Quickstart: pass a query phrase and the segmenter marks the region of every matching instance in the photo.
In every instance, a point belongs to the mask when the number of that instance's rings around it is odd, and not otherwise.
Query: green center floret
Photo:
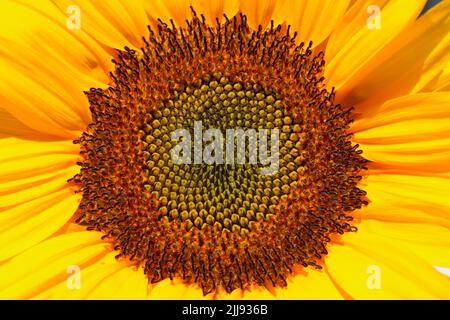
[[[186,221],[189,229],[194,226],[200,229],[207,224],[226,230],[239,230],[245,232],[252,228],[252,222],[261,219],[268,219],[269,215],[275,214],[275,207],[281,198],[285,200],[290,191],[291,186],[295,186],[303,168],[301,155],[302,145],[300,127],[294,124],[294,119],[288,115],[278,95],[267,91],[259,85],[234,83],[220,74],[215,74],[175,93],[174,98],[165,102],[164,107],[153,114],[146,128],[146,147],[149,154],[147,187],[159,201],[159,211],[171,219],[179,219]],[[280,133],[279,148],[279,170],[271,175],[260,174],[261,164],[174,164],[170,151],[177,142],[171,139],[171,133],[178,129],[185,128],[193,133],[195,121],[201,121],[204,128],[217,128],[225,135],[227,129],[239,128],[246,129],[278,129]]]

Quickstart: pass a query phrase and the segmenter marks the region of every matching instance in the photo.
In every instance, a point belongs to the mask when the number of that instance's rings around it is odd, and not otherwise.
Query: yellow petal
[[[115,259],[116,252],[112,252],[107,254],[101,259],[90,265],[81,269],[79,274],[80,278],[79,287],[68,287],[66,278],[53,287],[37,295],[32,299],[129,299],[147,299],[147,286],[148,280],[142,270],[136,270]]]
[[[414,223],[390,223],[371,220],[367,220],[358,226],[358,231],[374,234],[394,243],[398,246],[418,256],[426,261],[431,265],[450,266],[450,229],[438,225]]]
[[[16,118],[29,127],[40,133],[45,133],[52,137],[75,138],[78,131],[82,130],[89,121],[90,117],[87,100],[82,91],[93,87],[99,87],[108,81],[107,74],[110,59],[107,53],[86,34],[79,30],[69,30],[66,25],[67,19],[65,11],[61,12],[49,1],[36,1],[24,3],[10,1],[3,5],[0,18],[0,27],[2,31],[2,45],[0,51],[0,96],[1,106]]]
[[[178,278],[172,279],[174,280],[166,279],[155,284],[151,286],[148,296],[149,299],[162,300],[178,299],[179,300],[196,300],[211,299],[211,295],[207,296],[203,296],[202,290],[198,286],[194,284],[186,285],[182,280]]]
[[[230,293],[228,293],[221,289],[217,292],[203,296],[201,289],[195,284],[186,284],[180,279],[176,278],[172,280],[167,279],[155,284],[151,289],[149,294],[149,298],[154,299],[215,299],[223,300],[224,299],[242,299],[251,300],[274,299],[343,299],[342,295],[336,288],[329,277],[324,271],[310,270],[305,270],[294,276],[289,277],[287,287],[283,288],[276,288],[270,291],[263,287],[256,286],[244,291],[237,289]]]
[[[367,74],[367,69],[372,68],[373,63],[382,49],[388,45],[398,34],[413,24],[416,19],[423,8],[426,1],[421,1],[399,0],[395,1],[375,0],[357,2],[344,17],[342,22],[335,28],[335,32],[331,34],[325,54],[325,59],[328,63],[326,69],[325,76],[328,82],[329,86],[335,86],[341,95],[351,88],[351,84]],[[368,12],[369,6],[378,6],[380,9],[381,20],[380,29],[368,28],[368,20],[371,16],[371,11]]]
[[[343,63],[336,59],[335,67],[331,66],[333,70],[327,72],[334,78],[329,81],[334,85],[339,85],[338,92],[339,101],[344,104],[355,105],[358,112],[370,115],[373,108],[387,100],[411,93],[441,90],[448,84],[448,54],[450,22],[450,5],[449,1],[443,1],[404,29],[386,30],[384,22],[385,18],[389,18],[382,11],[382,30],[371,30],[386,36],[391,32],[397,36],[388,45],[380,47],[379,43],[372,44],[380,48],[380,52],[368,62],[357,66],[360,61],[354,60],[355,66],[344,64],[339,68],[350,68],[345,76],[349,79],[343,80],[338,80],[337,63]],[[400,8],[396,11],[401,15],[410,12],[411,6],[417,6],[422,1],[408,1],[404,8]],[[358,55],[370,50],[371,46],[358,50],[359,45],[355,49],[354,54]],[[349,60],[355,58],[350,56]]]
[[[55,285],[45,289],[45,291],[37,293],[32,299],[86,299],[91,292],[100,285],[103,281],[107,279],[119,270],[121,270],[121,266],[117,262],[111,254],[107,254],[92,264],[85,267],[76,275],[79,276],[79,286],[68,286],[68,280],[69,274],[60,281],[55,283]],[[74,271],[69,270],[70,275],[74,275]]]
[[[136,270],[127,266],[122,266],[121,269],[104,280],[86,297],[89,299],[147,299],[147,293],[148,279],[141,268]],[[117,261],[115,261],[116,265]]]
[[[70,222],[70,223],[65,224],[64,226],[55,233],[54,232],[53,236],[58,236],[64,234],[75,232],[85,231],[86,229],[86,227],[81,225]]]
[[[307,43],[312,40],[314,46],[318,45],[327,38],[341,20],[348,8],[351,2],[350,0],[338,1],[327,0],[323,1],[303,0],[288,0],[284,1],[277,1],[275,9],[272,17],[276,24],[285,22],[292,27],[292,35],[295,30],[298,33],[297,40]]]
[[[365,231],[363,225],[360,231],[343,236],[341,245],[336,244],[330,247],[326,262],[327,268],[332,278],[347,292],[355,299],[433,299],[437,298],[448,299],[450,295],[450,279],[437,271],[424,260],[418,257],[392,240],[387,241],[386,239]]]
[[[334,285],[325,271],[321,270],[307,269],[300,274],[296,275],[289,279],[287,287],[283,288],[276,288],[273,294],[267,291],[263,292],[256,290],[246,291],[243,296],[244,299],[280,299],[284,300],[305,299],[342,299],[343,297]]]
[[[431,223],[449,227],[450,217],[450,200],[448,197],[448,191],[450,187],[450,180],[445,177],[437,177],[415,176],[388,174],[372,174],[366,178],[362,187],[367,193],[367,195],[371,202],[366,208],[356,211],[354,214],[363,219],[376,219],[386,221],[392,221],[418,223]]]
[[[63,190],[31,201],[1,212],[0,217],[0,261],[3,261],[15,255],[49,237],[70,220],[79,204],[79,197],[75,196],[71,190],[67,189]]]
[[[1,222],[0,241],[2,243],[0,251],[0,260],[4,260],[43,240],[57,231],[72,217],[78,205],[78,197],[73,197],[73,190],[68,188],[67,180],[78,171],[75,164],[78,158],[77,152],[78,147],[74,145],[69,141],[49,142],[40,142],[11,138],[0,139],[0,218]]]
[[[78,151],[78,147],[70,141],[40,142],[25,140],[14,138],[5,138],[0,140],[0,183],[10,183],[14,180],[25,179],[32,177],[36,177],[43,174],[51,174],[63,169],[67,169],[74,166],[79,158]]]
[[[388,101],[379,107],[374,109],[371,117],[359,119],[352,125],[351,130],[356,133],[353,138],[354,142],[359,143],[364,153],[364,157],[374,162],[370,167],[384,172],[420,174],[450,172],[450,133],[446,128],[445,122],[450,122],[450,111],[448,107],[450,103],[450,96],[442,91],[433,93],[423,93],[402,97]],[[419,125],[415,124],[420,121]]]
[[[433,211],[441,208],[437,205],[429,204],[425,202],[416,201],[411,203],[407,200],[403,200],[397,196],[389,193],[378,193],[370,191],[370,197],[371,201],[368,206],[354,212],[353,215],[356,218],[366,220],[376,220],[386,222],[397,222],[401,223],[405,222],[409,223],[432,224],[450,228],[450,219],[443,217],[444,216],[433,215]]]
[[[101,234],[97,232],[87,231],[81,232],[74,232],[52,238],[33,247],[22,253],[0,267],[0,298],[7,299],[28,299],[33,297],[64,281],[67,281],[71,274],[68,274],[68,267],[73,266],[79,266],[81,270],[102,258],[108,251],[105,247],[105,243],[100,239]]]
[[[16,180],[12,180],[4,183],[0,183],[0,211],[6,208],[14,206],[58,191],[68,187],[68,180],[76,175],[79,171],[79,166],[72,166],[68,168],[45,174],[32,176],[27,178]]]
[[[450,114],[448,107],[450,100],[449,94],[442,92],[436,92],[434,93],[422,93],[409,96],[405,96],[385,102],[384,104],[377,108],[373,108],[372,115],[368,118],[363,118],[355,122],[352,127],[352,131],[356,133],[353,138],[355,142],[370,145],[397,144],[439,140],[450,138],[450,133],[448,125]]]

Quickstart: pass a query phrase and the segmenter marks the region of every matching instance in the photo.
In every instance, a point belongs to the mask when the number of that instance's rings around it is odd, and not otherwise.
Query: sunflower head
[[[298,266],[321,268],[321,257],[327,253],[326,246],[332,236],[357,229],[350,225],[352,211],[367,203],[364,192],[357,187],[365,161],[356,145],[352,145],[348,128],[351,121],[351,108],[344,108],[334,103],[334,92],[327,91],[323,83],[323,52],[312,53],[312,44],[296,43],[290,27],[274,26],[273,22],[268,30],[250,28],[245,15],[241,14],[211,26],[193,11],[193,18],[187,21],[187,27],[176,27],[159,21],[155,30],[149,28],[150,34],[140,52],[126,48],[119,52],[114,60],[116,68],[112,75],[113,83],[107,90],[91,89],[88,93],[93,120],[79,140],[84,158],[75,181],[81,183],[83,196],[77,222],[104,233],[114,244],[120,255],[143,267],[151,282],[176,277],[199,284],[205,295],[222,287],[229,293],[237,288],[246,289],[253,285],[286,286],[286,278]],[[221,162],[205,163],[200,160],[189,164],[179,163],[171,156],[176,141],[172,139],[175,130],[183,128],[192,134],[197,122],[226,134],[230,129],[251,130],[272,130],[278,134],[271,156],[276,156],[278,170],[269,174],[262,174],[263,166],[250,159],[247,163]],[[249,150],[232,138],[231,144],[244,159],[249,157]],[[192,150],[197,161],[199,150]]]
[[[257,299],[360,299],[449,298],[449,279],[435,270],[435,266],[449,266],[449,117],[449,48],[450,3],[446,0],[423,14],[425,0],[257,0],[191,0],[149,1],[37,0],[33,1],[3,1],[0,13],[0,165],[0,298],[109,299],[113,298],[164,299],[236,298]]]

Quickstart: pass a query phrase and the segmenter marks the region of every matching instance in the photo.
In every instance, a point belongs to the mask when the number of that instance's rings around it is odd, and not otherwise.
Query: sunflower
[[[450,113],[449,51],[450,2],[445,0],[421,16],[426,1],[394,0],[331,1],[287,0],[239,1],[235,0],[107,1],[72,0],[32,1],[19,0],[3,2],[0,20],[1,177],[0,192],[0,298],[11,299],[404,299],[449,298],[450,279],[436,270],[434,266],[449,267]],[[279,148],[269,152],[279,160],[277,173],[263,175],[259,163],[177,163],[172,157],[175,143],[171,134],[179,128],[192,133],[198,124],[224,132],[231,127],[278,132]],[[196,160],[203,152],[187,149]]]

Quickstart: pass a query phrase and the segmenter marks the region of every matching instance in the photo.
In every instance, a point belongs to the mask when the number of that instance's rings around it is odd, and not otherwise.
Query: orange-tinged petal
[[[240,1],[240,11],[247,15],[248,23],[254,30],[258,29],[259,24],[264,28],[267,26],[272,18],[277,1],[275,0],[248,0],[246,1]]]
[[[450,110],[448,106],[450,102],[450,97],[448,93],[442,92],[437,92],[433,93],[422,93],[404,96],[389,100],[377,107],[371,110],[370,117],[358,120],[353,123],[350,130],[357,133],[361,131],[409,120],[422,120],[426,122],[431,126],[435,119],[450,118]]]
[[[83,90],[104,85],[108,80],[107,74],[110,58],[106,51],[80,30],[69,30],[66,25],[68,17],[49,2],[43,1],[28,2],[12,1],[5,3],[2,7],[0,27],[3,30],[1,40],[3,44],[0,50],[0,95],[1,107],[28,127],[54,138],[73,138],[77,136],[77,132],[83,129],[90,120],[87,98],[83,95]]]
[[[363,117],[370,117],[374,107],[383,103],[384,101],[412,93],[442,90],[449,85],[448,78],[448,54],[450,23],[450,5],[449,1],[443,1],[402,31],[398,30],[392,31],[397,36],[386,46],[381,48],[380,52],[371,60],[354,69],[354,74],[344,81],[330,79],[330,84],[339,85],[338,92],[339,103],[356,106],[357,112],[361,113]],[[405,10],[421,1],[408,1],[409,5],[405,5]],[[382,29],[374,32],[388,33],[382,22]],[[356,47],[354,53],[360,54]],[[405,12],[402,8],[397,12]],[[331,75],[332,70],[326,71]],[[386,15],[382,15],[382,21],[384,19]]]
[[[233,17],[238,12],[239,8],[239,0],[191,0],[190,3],[198,14],[203,14],[210,25],[214,26],[217,24],[216,19],[217,17],[221,22],[223,18],[223,14],[225,14],[229,17]]]
[[[8,46],[13,44],[27,46],[21,49],[30,51],[35,55],[34,62],[40,65],[48,64],[43,54],[48,52],[54,54],[52,61],[73,66],[82,74],[87,75],[93,80],[102,83],[108,80],[107,75],[111,68],[110,55],[96,40],[86,33],[84,29],[69,29],[68,24],[71,13],[70,8],[66,7],[60,9],[55,5],[53,0],[37,0],[33,1],[19,0],[12,0],[3,7],[2,27],[8,27],[12,29],[3,29],[2,35],[3,39],[8,41]],[[65,79],[69,76],[66,72]]]
[[[11,113],[0,107],[0,138],[15,137],[23,138],[25,139],[46,140],[46,135],[31,128],[27,126],[14,117]]]
[[[447,26],[438,25],[444,28],[446,27],[449,32],[447,34],[436,46],[427,57],[424,63],[423,71],[418,81],[412,90],[411,93],[423,92],[449,91],[450,79],[450,27],[449,20],[447,20]]]
[[[272,18],[276,24],[286,22],[287,25],[291,25],[293,33],[295,31],[298,33],[297,40],[307,43],[312,40],[315,47],[327,38],[341,20],[350,5],[351,0],[337,1],[327,0],[323,1],[303,0],[287,0],[283,1],[277,1]]]
[[[62,101],[59,97],[37,82],[29,77],[30,74],[16,69],[8,62],[4,60],[0,60],[0,73],[2,78],[0,81],[0,100],[3,108],[12,115],[27,126],[41,133],[46,133],[47,137],[54,138],[73,139],[77,137],[80,131],[85,127],[86,123],[66,102]],[[46,82],[51,81],[58,78],[41,79]]]
[[[337,55],[338,55],[343,45],[348,41],[357,35],[361,31],[363,27],[367,27],[367,23],[369,15],[367,12],[370,5],[375,5],[381,8],[383,8],[389,0],[381,0],[376,2],[362,1],[352,1],[351,5],[338,25],[334,29],[327,43],[326,52],[327,62],[329,62]]]
[[[370,117],[357,120],[352,126],[351,130],[355,133],[353,140],[358,143],[365,145],[405,144],[430,141],[444,140],[450,138],[450,132],[448,126],[450,115],[450,111],[448,107],[450,100],[450,96],[444,92],[438,92],[434,93],[421,93],[397,98],[388,101],[376,108],[372,108]],[[415,150],[421,153],[422,150]],[[437,145],[442,144],[437,141]]]
[[[154,1],[145,1],[144,5],[148,16],[153,19],[153,24],[158,18],[167,23],[169,23],[170,19],[173,19],[175,23],[180,26],[185,25],[185,20],[192,15],[191,14],[190,4],[189,0],[169,0],[165,1],[159,0]]]
[[[385,144],[394,144],[409,143],[413,141],[419,142],[442,139],[447,139],[450,135],[450,127],[448,126],[449,120],[445,118],[441,118],[428,121],[425,119],[416,119],[392,123],[380,127],[376,127],[362,131],[356,134],[354,140],[362,144],[370,144],[374,143]]]
[[[139,0],[133,1],[125,1],[115,0],[107,1],[73,0],[53,0],[53,2],[61,11],[65,12],[68,7],[75,5],[79,7],[81,11],[81,29],[101,44],[111,48],[121,49],[125,46],[136,49],[140,47],[144,44],[142,37],[147,34],[147,29],[148,21],[144,7],[144,1]]]
[[[361,148],[364,152],[364,157],[374,162],[370,164],[370,168],[382,173],[397,173],[421,175],[436,174],[450,172],[450,139],[437,139],[437,140],[392,144],[361,144]]]
[[[325,74],[329,87],[334,86],[342,95],[352,88],[352,83],[362,78],[373,66],[374,62],[381,50],[385,47],[400,33],[412,25],[422,10],[426,1],[415,1],[403,0],[389,1],[381,0],[373,1],[371,0],[358,2],[352,7],[344,17],[342,22],[336,27],[329,40],[325,54],[325,59],[327,63]],[[380,29],[369,28],[367,23],[370,18],[370,13],[368,13],[369,6],[379,6],[381,21]]]

